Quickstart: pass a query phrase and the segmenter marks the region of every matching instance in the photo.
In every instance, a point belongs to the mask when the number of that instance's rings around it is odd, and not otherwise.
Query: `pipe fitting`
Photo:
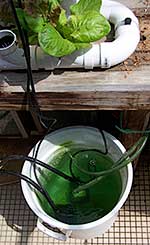
[[[14,53],[17,47],[16,44],[16,36],[12,31],[5,29],[7,30],[0,30],[0,56],[6,56],[12,54],[10,53]]]
[[[18,48],[16,42],[16,34],[11,31],[6,29],[4,30],[0,30],[0,69],[5,69],[3,70],[10,69],[22,69],[26,68],[26,62],[24,56],[24,52],[22,48]]]
[[[114,25],[115,34],[114,41],[110,42],[104,42],[96,44],[94,42],[91,49],[83,50],[74,52],[70,55],[60,58],[53,57],[45,54],[40,47],[32,46],[30,47],[31,61],[32,69],[36,70],[42,68],[49,70],[52,70],[56,68],[77,67],[83,67],[86,69],[92,69],[95,67],[108,68],[112,66],[116,65],[122,62],[128,58],[135,50],[140,40],[140,36],[139,25],[138,20],[131,10],[122,4],[114,1],[108,0],[103,0],[101,9],[101,13]],[[8,44],[6,41],[6,47],[0,43],[0,69],[22,69],[26,67],[26,61],[25,63],[24,53],[22,49],[18,49],[16,45],[16,35],[12,31],[8,30],[0,30],[0,42],[3,41],[4,37],[8,37],[9,40]],[[66,9],[71,3],[74,3],[79,0],[69,0],[69,2],[63,1],[62,4],[65,4]]]
[[[111,42],[105,42],[100,45],[101,51],[101,68],[108,68],[112,66],[116,65],[122,62],[128,58],[135,50],[140,40],[140,35],[138,19],[135,16],[132,11],[125,6],[119,3],[112,1],[105,0],[103,3],[104,3],[102,11],[106,12],[105,5],[106,4],[108,10],[109,7],[109,16],[107,16],[109,20],[113,25],[114,23],[115,31],[115,40]]]

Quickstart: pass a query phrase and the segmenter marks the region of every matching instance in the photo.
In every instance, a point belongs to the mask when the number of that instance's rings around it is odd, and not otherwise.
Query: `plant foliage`
[[[56,57],[60,57],[71,54],[73,52],[79,49],[89,48],[91,47],[91,43],[100,39],[107,35],[110,31],[110,26],[108,22],[105,17],[100,14],[101,0],[79,0],[79,2],[74,4],[70,6],[70,16],[66,16],[66,10],[62,8],[61,4],[61,0],[23,0],[23,9],[19,9],[16,2],[16,8],[18,17],[23,28],[27,31],[29,39],[30,44],[39,44],[44,51],[48,54]],[[6,7],[7,5],[5,0],[4,0],[5,4],[0,3],[0,13],[2,18],[9,21],[10,15],[9,13],[10,9]],[[5,9],[6,14],[4,17],[4,10]]]

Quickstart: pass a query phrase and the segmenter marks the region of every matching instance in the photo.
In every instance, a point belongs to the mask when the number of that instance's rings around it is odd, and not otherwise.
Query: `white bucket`
[[[28,204],[33,211],[38,217],[37,227],[42,231],[48,235],[54,238],[65,241],[68,237],[72,238],[81,239],[87,239],[92,238],[98,236],[102,234],[109,229],[115,220],[120,209],[122,207],[128,196],[132,185],[133,175],[133,171],[131,162],[128,165],[120,170],[120,173],[122,181],[122,192],[119,200],[115,207],[105,216],[93,222],[77,225],[71,225],[61,222],[50,216],[42,209],[33,188],[26,182],[22,180],[21,183],[24,196]],[[49,160],[51,154],[57,150],[61,146],[59,145],[69,141],[72,141],[78,144],[86,144],[87,142],[94,147],[101,150],[105,150],[104,143],[103,139],[98,129],[90,127],[77,126],[75,127],[67,127],[56,131],[46,136],[43,141],[40,147],[38,155],[38,159],[47,163]],[[125,149],[121,143],[118,140],[108,133],[104,132],[108,144],[109,156],[115,161],[119,160],[122,155],[125,151]],[[30,162],[26,161],[23,166],[22,173],[30,178],[36,182],[35,176],[34,175],[33,166]],[[29,155],[32,156],[33,152],[32,149]]]

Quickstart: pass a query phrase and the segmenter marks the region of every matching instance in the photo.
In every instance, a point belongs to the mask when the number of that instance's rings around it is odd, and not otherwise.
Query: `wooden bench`
[[[132,129],[143,130],[149,125],[150,105],[150,10],[149,1],[140,1],[136,0],[128,1],[122,0],[121,2],[132,8],[137,17],[139,18],[141,31],[141,41],[135,53],[127,60],[124,63],[107,70],[101,70],[98,68],[91,71],[79,69],[74,70],[72,69],[48,71],[39,71],[33,73],[37,95],[37,100],[41,110],[102,110],[117,110],[124,111],[124,126]],[[16,112],[22,110],[29,110],[29,106],[27,103],[25,92],[26,86],[26,71],[1,71],[0,76],[0,110],[7,110]],[[129,147],[136,141],[139,135],[122,135],[122,140],[127,147]],[[32,115],[40,131],[41,129],[35,115]],[[18,126],[21,127],[16,114],[12,113],[18,122]],[[23,137],[26,137],[25,132]]]

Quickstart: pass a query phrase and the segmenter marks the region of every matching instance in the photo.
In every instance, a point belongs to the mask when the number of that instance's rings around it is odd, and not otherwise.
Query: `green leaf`
[[[40,32],[43,27],[43,26],[45,23],[43,18],[41,17],[35,17],[37,18],[32,17],[26,13],[23,9],[19,8],[16,8],[17,15],[19,19],[21,25],[24,29],[28,31],[31,30],[35,33],[36,33]]]
[[[84,15],[80,16],[80,18],[78,17],[78,25],[77,24],[77,23],[74,24],[77,25],[77,27],[73,33],[71,33],[71,39],[72,37],[74,42],[79,42],[88,43],[96,41],[107,35],[110,31],[110,25],[106,18],[100,14],[94,11],[88,11],[90,12],[86,12]],[[71,18],[72,22],[75,22],[73,21],[77,22],[74,18]],[[73,23],[71,24],[73,25]]]
[[[58,7],[59,5],[60,7],[60,0],[48,0],[50,8],[50,11]]]
[[[48,24],[44,26],[42,30],[38,35],[39,43],[41,47],[44,51],[44,52],[48,54],[57,57],[61,57],[70,54],[76,50],[76,49],[75,45],[68,40],[64,39],[51,24]]]
[[[82,15],[84,13],[88,11],[95,11],[100,12],[100,9],[102,4],[102,0],[80,0],[79,2],[70,6],[70,10],[72,14],[78,15]]]
[[[37,46],[38,42],[38,37],[37,33],[33,33],[35,34],[29,35],[29,44],[31,45],[35,45],[36,44]]]
[[[67,24],[67,22],[66,11],[63,9],[61,9],[61,11],[58,21],[58,25],[63,26]]]
[[[56,28],[59,33],[66,39],[70,39],[69,38],[71,34],[74,30],[74,27],[70,25],[70,23],[67,18],[65,12],[66,11],[62,9],[61,13],[58,20]]]
[[[67,19],[66,15],[66,11],[62,8],[60,4],[61,0],[24,0],[24,10],[20,9],[17,10],[19,19],[24,29],[26,29],[29,37],[29,42],[32,44],[37,44],[37,40],[44,51],[48,54],[53,56],[60,57],[70,54],[76,50],[82,49],[86,49],[91,47],[91,42],[96,41],[100,39],[108,34],[110,30],[110,26],[107,20],[100,13],[100,8],[103,0],[81,0],[76,4],[75,4],[70,7],[72,15]]]
[[[16,12],[20,23],[23,29],[28,30],[28,26],[25,20],[25,14],[23,10],[24,9],[18,8],[16,8]]]
[[[37,17],[35,18],[30,16],[26,13],[24,11],[24,16],[25,20],[28,25],[28,26],[33,32],[38,33],[42,30],[43,26],[45,23],[43,18],[41,17]]]
[[[74,44],[76,48],[76,50],[85,49],[91,48],[93,46],[89,43],[74,43]]]

